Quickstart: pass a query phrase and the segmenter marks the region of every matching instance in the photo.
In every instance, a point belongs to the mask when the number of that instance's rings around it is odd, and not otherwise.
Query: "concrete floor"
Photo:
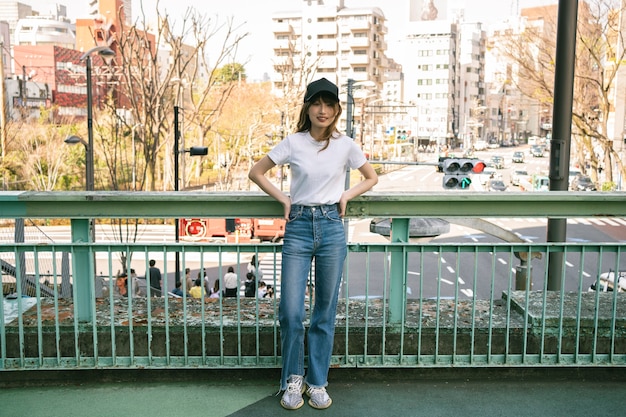
[[[252,416],[256,417],[289,415],[308,416],[423,416],[617,416],[623,414],[626,395],[626,373],[624,368],[581,369],[563,368],[541,369],[483,369],[331,370],[328,391],[333,399],[333,405],[325,411],[315,410],[307,404],[297,411],[282,410],[277,396],[279,371],[275,369],[246,371],[214,370],[180,371],[142,370],[134,371],[0,372],[0,417],[98,416],[180,416],[191,417]]]

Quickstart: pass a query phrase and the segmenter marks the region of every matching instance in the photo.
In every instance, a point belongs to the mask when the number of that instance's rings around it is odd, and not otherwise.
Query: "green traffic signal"
[[[468,177],[463,177],[460,182],[459,185],[459,187],[463,189],[468,188],[469,188],[472,182],[470,178]]]
[[[466,189],[470,188],[472,181],[469,175],[475,173],[480,173],[484,170],[485,164],[483,161],[477,159],[465,158],[461,159],[453,158],[448,158],[443,161],[442,170],[444,172],[443,187],[447,189],[453,189],[455,188]]]
[[[444,175],[443,183],[443,187],[448,189],[459,188],[464,189],[469,188],[472,182],[470,177],[463,175]]]

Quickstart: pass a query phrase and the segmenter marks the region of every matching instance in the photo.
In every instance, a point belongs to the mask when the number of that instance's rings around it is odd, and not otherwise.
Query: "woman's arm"
[[[284,218],[287,219],[290,211],[291,202],[289,197],[275,186],[265,175],[265,174],[276,165],[268,156],[264,156],[263,158],[253,165],[249,172],[248,177],[249,179],[259,186],[259,188],[282,204],[284,208]]]
[[[368,161],[359,168],[359,171],[364,178],[361,182],[355,185],[349,189],[343,192],[339,202],[340,216],[344,216],[348,201],[366,192],[378,183],[378,177],[374,169]]]

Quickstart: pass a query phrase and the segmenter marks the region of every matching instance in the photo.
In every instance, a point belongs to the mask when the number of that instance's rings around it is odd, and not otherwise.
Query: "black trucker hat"
[[[307,87],[306,93],[304,98],[304,102],[308,102],[320,93],[324,92],[328,93],[334,97],[339,102],[338,93],[338,87],[326,78],[322,78],[317,80],[310,83]]]

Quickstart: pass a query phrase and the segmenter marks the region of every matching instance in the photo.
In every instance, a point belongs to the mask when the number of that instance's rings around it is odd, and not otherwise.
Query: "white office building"
[[[420,145],[457,146],[469,146],[477,134],[476,115],[485,100],[484,74],[485,56],[485,33],[477,23],[460,23],[449,19],[411,22],[405,41],[405,49],[410,52],[404,58],[403,65],[405,76],[405,101],[415,103],[417,110],[417,139]]]
[[[14,45],[55,45],[70,49],[75,49],[75,34],[72,25],[67,21],[53,19],[51,16],[32,16],[18,20],[14,35]]]

